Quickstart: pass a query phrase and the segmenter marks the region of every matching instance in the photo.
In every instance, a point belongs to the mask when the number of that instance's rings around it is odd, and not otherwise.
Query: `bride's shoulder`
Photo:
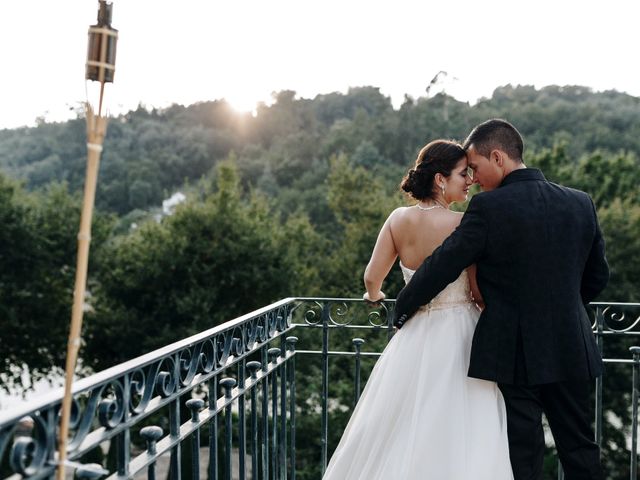
[[[459,222],[458,223],[462,220],[464,213],[465,212],[461,212],[450,210],[449,209],[450,218],[451,216],[452,220]]]
[[[407,216],[411,210],[411,207],[399,207],[395,209],[389,214],[388,220],[392,220],[399,219],[403,218]]]
[[[460,212],[449,209],[444,209],[446,210],[439,210],[438,212],[442,218],[446,219],[453,222],[460,222],[462,218],[464,212]]]
[[[448,210],[446,213],[446,223],[449,227],[452,230],[456,229],[461,222],[464,213]]]
[[[410,207],[398,207],[390,213],[386,221],[386,225],[387,224],[395,231],[403,229],[413,224],[415,220],[412,220],[411,215],[413,209]]]

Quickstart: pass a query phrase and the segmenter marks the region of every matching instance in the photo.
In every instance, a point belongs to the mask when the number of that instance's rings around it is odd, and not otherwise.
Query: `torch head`
[[[115,70],[115,66],[117,35],[117,30],[111,26],[112,10],[112,3],[109,3],[105,0],[99,0],[98,23],[89,27],[89,36],[85,80],[98,81],[103,84],[107,82],[113,82]]]

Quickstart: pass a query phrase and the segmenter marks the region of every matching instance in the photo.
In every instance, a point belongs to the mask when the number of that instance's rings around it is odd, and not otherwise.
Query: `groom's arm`
[[[591,200],[591,205],[593,213],[596,229],[591,249],[584,268],[581,286],[581,295],[584,303],[586,304],[594,300],[599,293],[606,287],[609,279],[609,269],[605,254],[605,244],[601,230],[598,221],[595,207]]]
[[[480,197],[473,197],[458,227],[422,264],[415,273],[409,283],[399,292],[395,307],[395,318],[394,325],[399,328],[416,312],[419,307],[428,303],[441,291],[461,274],[463,270],[475,262],[485,249],[487,233],[487,224],[482,213],[482,203]]]

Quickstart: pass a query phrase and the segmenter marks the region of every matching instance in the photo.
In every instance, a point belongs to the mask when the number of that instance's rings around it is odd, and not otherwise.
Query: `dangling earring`
[[[442,194],[444,198],[445,192],[445,187],[443,184],[441,188],[442,190]]]

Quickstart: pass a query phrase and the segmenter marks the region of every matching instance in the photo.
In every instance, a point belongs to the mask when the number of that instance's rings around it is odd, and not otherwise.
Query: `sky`
[[[430,94],[444,90],[460,100],[475,103],[480,97],[490,97],[496,87],[504,85],[584,85],[596,91],[615,89],[640,97],[640,68],[637,27],[640,11],[638,0],[583,1],[569,0],[438,0],[327,0],[312,2],[302,0],[113,0],[113,25],[119,32],[115,82],[107,93],[107,104],[112,115],[142,106],[161,107],[225,98],[239,111],[252,111],[258,101],[270,103],[273,91],[294,90],[302,99],[336,91],[346,93],[349,87],[376,86],[399,107],[406,93],[415,98],[427,95],[425,88],[439,71],[447,72]],[[34,125],[37,118],[55,122],[73,118],[86,97],[84,74],[88,26],[96,21],[98,0],[0,0],[0,129]]]

